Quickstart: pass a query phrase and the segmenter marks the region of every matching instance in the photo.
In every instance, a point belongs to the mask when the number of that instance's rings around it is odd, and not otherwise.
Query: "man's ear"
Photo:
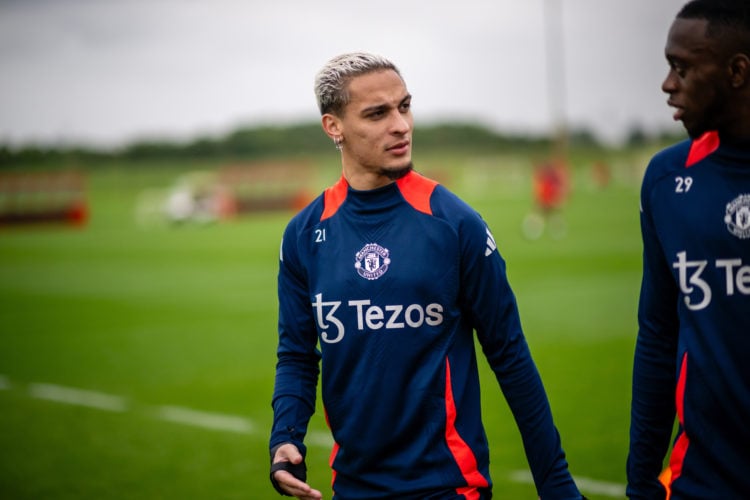
[[[731,58],[728,66],[731,86],[736,89],[743,87],[750,84],[750,59],[747,54],[741,53],[737,53]]]
[[[340,139],[343,134],[343,130],[341,122],[339,118],[332,114],[328,113],[322,115],[321,121],[323,130],[334,142],[338,139]]]

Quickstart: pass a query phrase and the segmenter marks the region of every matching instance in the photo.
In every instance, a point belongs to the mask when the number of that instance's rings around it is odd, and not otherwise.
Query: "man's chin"
[[[698,127],[694,125],[683,122],[683,126],[688,135],[692,139],[696,139],[703,135],[705,131],[705,127]]]
[[[380,174],[392,180],[397,180],[403,177],[413,170],[413,163],[410,161],[407,165],[403,166],[387,167],[382,167]]]
[[[708,122],[704,121],[690,120],[686,121],[683,117],[682,123],[684,128],[688,135],[691,139],[695,139],[699,138],[709,131],[717,130],[718,127],[713,123]]]

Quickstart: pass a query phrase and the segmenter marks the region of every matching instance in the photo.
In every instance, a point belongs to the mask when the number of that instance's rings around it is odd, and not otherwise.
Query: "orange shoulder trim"
[[[719,146],[720,142],[718,132],[714,131],[710,131],[705,133],[700,137],[692,142],[686,163],[684,168],[688,168],[705,158],[716,150]]]
[[[413,171],[396,181],[398,187],[402,195],[409,204],[415,209],[428,215],[432,215],[430,204],[430,199],[433,192],[438,183],[419,174]]]
[[[321,216],[321,221],[333,216],[346,199],[348,188],[348,184],[342,174],[342,176],[336,184],[326,189],[324,193],[324,210]]]

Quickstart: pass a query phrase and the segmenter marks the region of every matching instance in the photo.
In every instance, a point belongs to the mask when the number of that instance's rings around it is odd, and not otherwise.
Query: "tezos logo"
[[[726,212],[724,220],[730,233],[741,239],[745,239],[750,238],[750,194],[743,194],[733,200],[726,205]]]
[[[673,262],[672,267],[677,270],[677,277],[680,289],[684,297],[684,302],[688,309],[695,311],[704,309],[710,305],[713,295],[723,290],[727,297],[733,296],[738,293],[745,296],[750,296],[750,266],[740,258],[729,258],[717,259],[712,263],[707,260],[688,260],[686,251],[677,252],[677,260]],[[722,282],[712,284],[703,277],[704,272],[707,268],[711,269],[712,264],[714,269],[723,271],[724,278]],[[714,274],[710,270],[708,274]]]
[[[356,254],[354,267],[355,267],[359,275],[369,280],[374,280],[379,278],[385,274],[391,261],[389,257],[389,250],[375,243],[370,243],[366,245]]]

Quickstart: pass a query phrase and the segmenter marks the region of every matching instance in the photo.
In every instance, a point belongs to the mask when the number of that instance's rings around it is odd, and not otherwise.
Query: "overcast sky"
[[[668,27],[684,0],[381,0],[374,2],[331,0],[0,0],[0,142],[16,144],[73,142],[110,146],[150,137],[189,138],[202,134],[222,134],[240,125],[318,120],[312,86],[315,73],[331,57],[343,52],[363,50],[385,55],[400,67],[412,95],[416,124],[455,119],[476,121],[506,132],[546,132],[562,117],[575,126],[586,126],[606,140],[620,139],[634,124],[649,130],[677,129],[660,87],[667,68],[663,53]]]

